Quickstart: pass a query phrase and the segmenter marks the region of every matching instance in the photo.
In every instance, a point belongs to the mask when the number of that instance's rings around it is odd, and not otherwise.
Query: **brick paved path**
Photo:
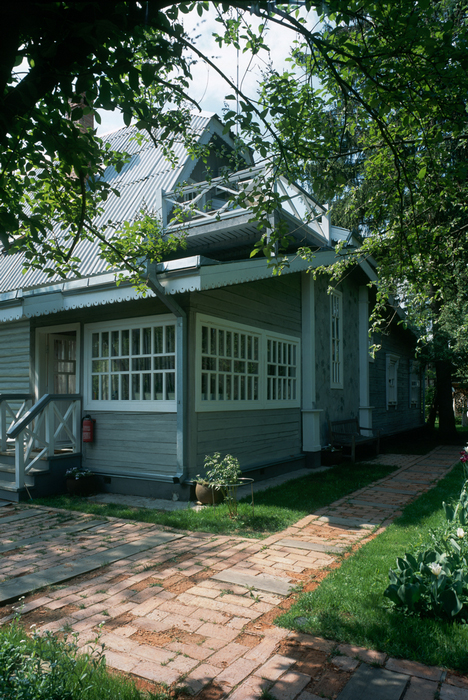
[[[104,521],[80,514],[22,505],[0,510],[0,553],[2,557],[0,599],[5,603],[26,593],[22,612],[25,625],[34,623],[39,631],[73,630],[84,649],[101,628],[108,666],[150,681],[185,685],[199,700],[258,700],[264,688],[279,700],[315,700],[319,697],[379,700],[432,700],[439,693],[440,700],[468,700],[468,679],[418,664],[388,658],[382,654],[274,627],[273,621],[294,585],[334,562],[344,548],[366,540],[377,526],[384,527],[401,513],[401,507],[431,487],[448,472],[459,456],[456,448],[440,447],[423,457],[384,456],[375,461],[398,464],[398,471],[308,516],[286,530],[261,541],[200,533],[182,534],[147,524],[111,519]],[[2,624],[13,618],[12,605],[5,604]],[[34,595],[45,582],[56,584]]]

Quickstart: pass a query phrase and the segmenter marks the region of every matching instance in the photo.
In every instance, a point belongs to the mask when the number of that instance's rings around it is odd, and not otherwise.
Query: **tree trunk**
[[[435,388],[433,396],[432,403],[429,413],[428,417],[427,424],[432,431],[435,427],[435,421],[437,416],[438,410],[438,401],[437,388]]]
[[[444,360],[436,360],[435,364],[436,374],[436,383],[439,412],[439,435],[445,439],[451,439],[457,436],[453,408],[452,391],[451,362]]]

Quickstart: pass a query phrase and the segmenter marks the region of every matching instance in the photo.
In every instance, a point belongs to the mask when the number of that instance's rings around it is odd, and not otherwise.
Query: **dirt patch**
[[[164,582],[164,586],[165,590],[175,594],[180,594],[185,592],[191,588],[196,584],[188,578],[182,576],[182,579],[179,578],[179,580],[172,584],[167,585],[167,582]],[[170,578],[176,578],[175,576]]]
[[[250,632],[254,634],[259,634],[263,630],[272,627],[275,619],[281,614],[287,611],[296,601],[296,596],[291,596],[284,600],[278,605],[268,612],[256,619],[249,622],[244,628],[244,632]]]
[[[128,624],[131,624],[134,618],[130,613],[123,613],[122,615],[109,619],[103,626],[104,631],[112,631],[119,627],[124,626]]]
[[[293,670],[310,676],[314,678],[323,673],[325,666],[327,662],[328,654],[319,650],[303,648],[300,644],[290,640],[283,640],[280,644],[277,653],[292,658],[296,659]]]
[[[321,697],[336,698],[349,680],[352,674],[350,672],[346,672],[334,669],[327,665],[323,668],[323,673],[317,678],[312,680],[304,689]]]
[[[206,639],[206,637],[195,633],[190,633],[175,627],[158,633],[143,629],[139,629],[131,635],[131,639],[153,646],[163,647],[175,641],[186,644],[202,644]]]
[[[204,570],[199,572],[189,577],[193,582],[197,583],[208,579],[212,577],[215,573],[215,571],[211,569],[206,569]]]
[[[75,605],[70,604],[54,610],[51,610],[45,607],[40,607],[21,616],[20,623],[22,626],[29,627],[32,625],[41,625],[56,621],[68,616],[77,611],[78,607]]]
[[[302,589],[302,593],[314,591],[327,576],[331,572],[328,570],[323,570],[317,569],[310,573],[307,581]],[[337,568],[337,566],[333,566],[333,568]]]
[[[197,700],[221,700],[226,694],[222,687],[215,684],[211,684],[202,690],[197,696]]]
[[[236,639],[236,643],[241,644],[250,648],[252,648],[256,646],[262,641],[264,637],[262,635],[250,633],[248,632],[244,632],[239,635]]]

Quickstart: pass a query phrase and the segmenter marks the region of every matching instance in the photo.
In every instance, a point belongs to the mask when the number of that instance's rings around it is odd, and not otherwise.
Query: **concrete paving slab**
[[[59,533],[60,536],[67,534],[76,533],[106,524],[107,521],[99,520],[89,520],[91,521],[79,522],[73,526],[62,527],[58,530],[49,530],[38,535],[20,540],[15,540],[14,542],[0,546],[0,553],[4,553],[15,549],[39,542],[43,542],[52,539],[56,538]]]
[[[5,583],[0,585],[0,604],[5,604],[16,600],[21,596],[32,593],[37,590],[46,586],[57,584],[119,560],[183,537],[182,534],[160,532],[155,534],[140,538],[137,542],[127,544],[106,550],[90,556],[86,556],[75,562],[70,562],[43,570],[35,573],[14,578]]]
[[[414,495],[419,493],[419,490],[417,488],[413,489],[401,489],[389,487],[385,484],[373,487],[375,491],[380,491],[385,493],[387,492],[399,494],[404,495]],[[372,486],[370,484],[369,488]]]
[[[399,700],[402,698],[410,678],[406,675],[392,672],[385,669],[373,668],[363,663],[356,671],[347,684],[338,696],[336,700],[380,700]]]
[[[266,574],[250,575],[231,569],[227,569],[211,577],[212,579],[228,583],[237,584],[248,588],[253,587],[254,589],[285,596],[289,594],[294,585],[290,583],[285,579],[274,577]]]
[[[367,501],[356,499],[350,499],[349,503],[353,505],[367,506],[393,510],[401,506],[394,504],[388,504],[380,502],[374,501]]]
[[[318,520],[318,522],[324,522],[336,525],[344,525],[352,529],[374,529],[377,524],[375,523],[370,523],[366,521],[350,518],[345,518],[334,516],[321,516]]]
[[[0,517],[0,526],[6,523],[10,523],[28,518],[35,517],[39,517],[37,516],[44,514],[38,510],[25,510],[20,512],[19,512],[9,516]]]
[[[276,544],[287,547],[302,549],[312,551],[322,552],[341,553],[346,550],[346,546],[339,546],[301,540],[291,539],[284,539],[278,541]]]

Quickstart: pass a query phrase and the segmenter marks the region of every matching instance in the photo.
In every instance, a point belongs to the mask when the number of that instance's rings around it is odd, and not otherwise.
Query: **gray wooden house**
[[[229,191],[249,188],[262,173],[245,155],[245,168],[225,178],[226,158],[212,155],[208,180],[204,161],[190,158],[180,143],[176,148],[179,164],[174,169],[152,142],[135,142],[131,126],[107,137],[113,148],[125,149],[133,157],[119,175],[110,168],[104,175],[122,194],[108,200],[102,220],[131,221],[143,206],[158,213],[168,234],[182,225],[173,219],[174,207],[186,207],[190,219],[185,248],[179,255],[150,269],[151,291],[144,299],[127,283],[117,286],[93,242],[80,243],[81,277],[64,281],[33,270],[23,274],[22,256],[0,255],[0,497],[15,498],[63,490],[65,468],[77,463],[96,472],[107,491],[153,496],[189,498],[189,481],[202,470],[204,455],[217,451],[237,456],[245,473],[259,478],[275,470],[291,470],[320,464],[320,448],[329,442],[327,421],[356,417],[362,426],[388,434],[423,423],[418,367],[414,362],[414,336],[396,325],[382,340],[383,347],[373,361],[368,352],[369,280],[375,279],[375,269],[365,260],[329,295],[327,278],[308,275],[309,263],[293,255],[282,275],[274,276],[265,259],[248,255],[261,234],[248,209],[230,205]],[[330,264],[334,259],[333,242],[345,238],[354,243],[348,231],[332,226],[326,210],[304,192],[279,178],[275,184],[286,199],[274,216],[288,226],[292,252],[302,244],[318,250],[311,266]],[[192,118],[200,143],[221,143],[227,155],[235,145],[216,116],[204,114]],[[81,421],[88,414],[95,420],[94,442],[81,442]]]

